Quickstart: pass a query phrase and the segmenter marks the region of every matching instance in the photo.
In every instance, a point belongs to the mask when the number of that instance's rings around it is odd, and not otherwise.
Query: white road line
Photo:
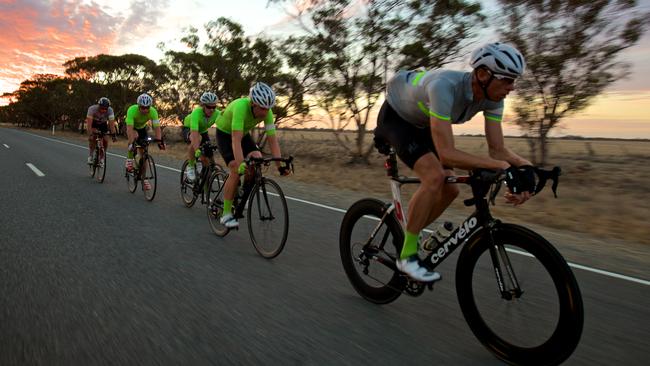
[[[620,279],[648,286],[650,286],[650,281],[603,270],[582,265],[574,263],[568,262],[568,265],[575,268],[602,275]],[[346,210],[310,201],[288,196],[284,196],[289,200],[298,202],[326,209],[345,214]],[[27,134],[55,142],[80,148],[87,149],[87,146],[83,146],[62,141],[33,134],[27,132]],[[172,171],[180,173],[180,169],[173,168],[158,164],[156,166]],[[111,156],[122,158],[125,157],[122,155],[107,153]],[[522,251],[517,254],[524,254]]]
[[[11,148],[6,144],[2,144],[8,149]]]
[[[43,173],[36,167],[32,164],[30,163],[26,163],[26,164],[37,176],[42,177],[46,175]]]

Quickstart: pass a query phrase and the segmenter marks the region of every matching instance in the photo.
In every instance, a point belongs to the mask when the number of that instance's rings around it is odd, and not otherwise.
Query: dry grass
[[[514,208],[498,202],[493,211],[499,218],[534,223],[555,228],[587,233],[600,237],[611,237],[650,245],[650,203],[647,186],[650,179],[648,164],[650,156],[650,142],[611,140],[553,140],[550,144],[549,163],[562,167],[563,172],[558,190],[559,199],[554,199],[550,189],[546,190],[525,205]],[[283,150],[296,156],[300,172],[293,178],[307,182],[319,182],[342,188],[361,191],[385,197],[390,195],[389,186],[383,170],[384,157],[378,154],[371,156],[371,166],[346,166],[346,156],[329,132],[281,131]],[[484,137],[473,137],[457,136],[456,146],[464,151],[481,155],[488,154]],[[507,145],[524,156],[528,155],[528,146],[524,139],[507,138]],[[451,206],[460,210],[464,209],[461,198]],[[402,165],[399,172],[406,175],[412,174],[408,168]],[[460,198],[470,197],[469,189],[463,188]],[[371,140],[371,134],[366,139]]]
[[[563,173],[558,191],[559,199],[554,199],[549,188],[522,207],[512,208],[499,201],[493,211],[496,216],[504,219],[533,223],[555,228],[587,233],[598,237],[619,239],[650,245],[650,226],[647,221],[650,216],[650,203],[647,186],[650,181],[650,170],[648,166],[650,155],[650,142],[611,140],[553,140],[550,145],[549,162],[562,167]],[[376,153],[371,156],[371,166],[347,165],[345,152],[336,142],[331,133],[310,131],[283,131],[279,133],[284,154],[295,155],[297,172],[292,179],[307,183],[315,183],[341,189],[363,192],[369,196],[390,197],[389,185],[383,169],[384,157]],[[487,155],[485,138],[457,136],[456,141],[457,148],[471,153]],[[186,144],[171,142],[163,154],[185,160]],[[523,139],[507,138],[507,145],[525,157],[528,153],[528,146]],[[62,133],[66,137],[84,141],[88,137],[75,133]],[[462,199],[458,199],[451,208],[467,211],[462,204]],[[123,139],[113,147],[119,149],[127,149]],[[467,198],[470,194],[468,189],[463,188],[460,198]],[[402,174],[412,174],[403,164],[400,169]],[[405,187],[404,191],[407,200],[413,188]],[[165,134],[173,137],[177,134],[170,130]],[[368,144],[373,136],[368,134]],[[168,142],[174,138],[166,138]]]

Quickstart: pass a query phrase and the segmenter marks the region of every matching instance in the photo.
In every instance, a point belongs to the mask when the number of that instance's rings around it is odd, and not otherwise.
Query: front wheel
[[[107,163],[107,154],[105,149],[101,148],[97,150],[97,152],[96,163],[98,161],[96,175],[97,181],[102,184],[105,178]]]
[[[209,223],[212,230],[216,235],[222,237],[228,234],[229,230],[226,226],[222,225],[220,221],[223,212],[224,198],[224,186],[228,176],[226,172],[221,169],[217,169],[209,178],[207,196],[207,214]]]
[[[339,240],[341,260],[346,274],[354,288],[364,299],[377,304],[385,304],[396,300],[401,294],[407,281],[394,267],[403,243],[403,232],[399,223],[393,214],[385,215],[387,207],[384,202],[374,199],[363,199],[353,204],[347,211],[342,221]]]
[[[198,179],[195,178],[194,182],[187,181],[186,174],[187,169],[195,169],[195,177],[197,176],[195,167],[189,166],[189,161],[185,160],[182,167],[180,175],[180,185],[181,197],[183,202],[186,207],[192,207],[197,200],[198,196],[194,191],[194,185]]]
[[[459,257],[456,272],[456,287],[459,304],[466,320],[474,334],[485,347],[497,357],[508,363],[524,365],[556,365],[567,359],[577,347],[583,328],[583,306],[579,287],[571,270],[559,252],[547,241],[536,233],[517,225],[501,224],[490,231],[486,231],[464,247]],[[499,284],[503,285],[504,291],[500,291]]]
[[[279,185],[271,179],[263,178],[260,182],[253,187],[249,197],[247,216],[247,222],[250,236],[254,247],[259,254],[268,259],[273,258],[280,254],[284,247],[288,236],[289,220],[287,204],[286,199]]]
[[[146,171],[142,174],[144,197],[145,195],[146,200],[151,201],[154,199],[156,193],[157,185],[157,179],[156,168],[154,160],[152,156],[147,156],[142,164],[141,169],[146,167]],[[150,189],[145,189],[144,180],[148,180],[150,185]]]

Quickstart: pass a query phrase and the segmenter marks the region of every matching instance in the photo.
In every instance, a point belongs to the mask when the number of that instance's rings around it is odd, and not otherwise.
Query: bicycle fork
[[[513,300],[513,298],[520,298],[523,293],[520,287],[505,248],[504,245],[495,241],[491,230],[489,231],[490,241],[489,251],[498,287],[502,298],[506,300]],[[508,282],[507,285],[504,280],[502,268],[505,269],[506,278]]]

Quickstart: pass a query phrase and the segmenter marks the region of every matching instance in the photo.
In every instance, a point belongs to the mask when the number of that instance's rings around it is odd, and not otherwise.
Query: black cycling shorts
[[[92,124],[92,128],[96,129],[100,132],[104,134],[107,134],[108,132],[108,123],[104,122],[100,122],[96,120],[93,120]]]
[[[234,154],[232,148],[232,138],[231,134],[226,133],[218,129],[217,130],[216,137],[219,150],[223,158],[227,165],[234,160]],[[246,158],[251,152],[260,150],[253,140],[249,133],[248,133],[243,136],[241,143],[244,158]]]
[[[147,128],[145,127],[141,129],[135,129],[136,133],[137,131],[138,136],[136,140],[136,144],[142,146],[145,142],[148,137]]]
[[[385,101],[382,106],[378,114],[377,127],[375,130],[375,137],[387,141],[395,150],[400,159],[408,166],[412,169],[419,158],[430,152],[437,156],[437,154],[432,137],[431,131],[426,128],[419,128],[400,117],[396,111]]]

